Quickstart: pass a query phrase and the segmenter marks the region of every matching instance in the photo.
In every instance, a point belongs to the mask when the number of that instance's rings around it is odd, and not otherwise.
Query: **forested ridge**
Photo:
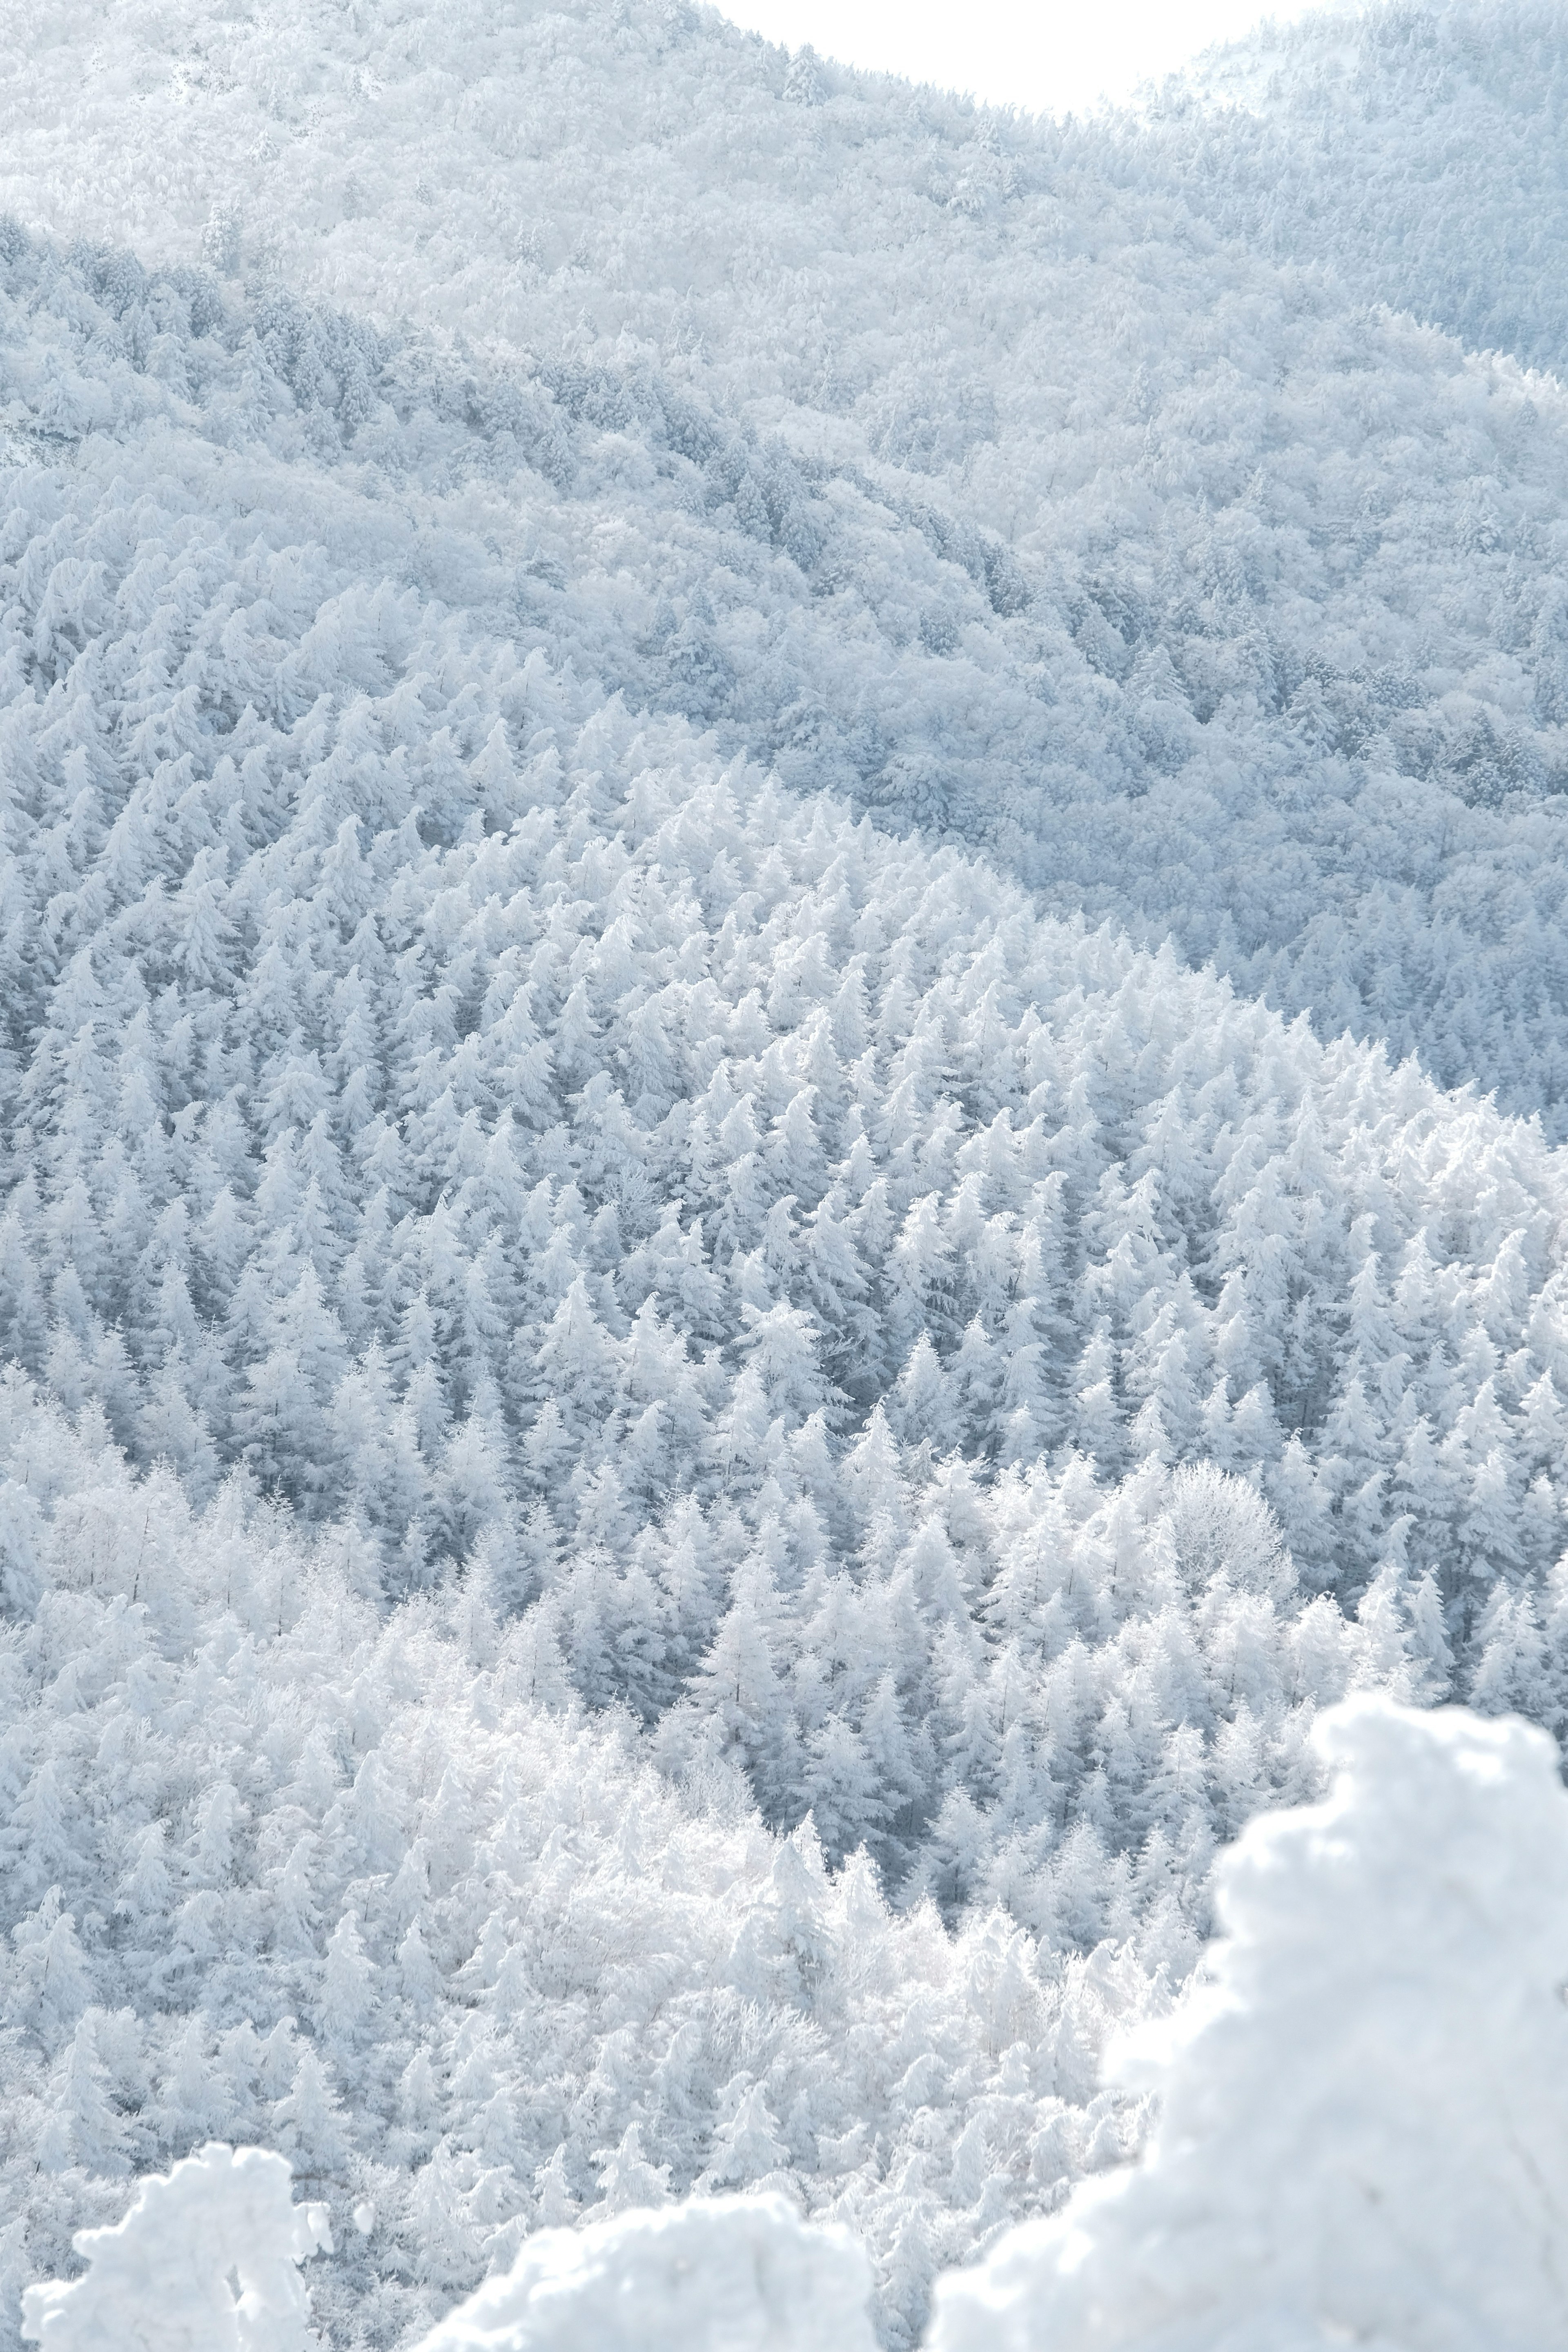
[[[1111,2031],[1168,2011],[1211,1933],[1214,1860],[1258,1812],[1321,1793],[1321,1714],[1355,1692],[1566,1724],[1564,1076],[1565,410],[1545,336],[1479,332],[1473,295],[1518,221],[1446,231],[1444,299],[1381,248],[1247,210],[1268,157],[1354,88],[1376,121],[1492,119],[1410,62],[1480,38],[1458,10],[1369,17],[1349,86],[1332,26],[1225,54],[1130,114],[1040,124],[781,52],[681,8],[147,12],[51,10],[0,80],[0,2343],[26,2282],[68,2267],[70,2232],[212,2137],[279,2148],[335,2218],[311,2293],[331,2343],[406,2346],[538,2228],[760,2183],[865,2240],[887,2343],[919,2340],[934,2276],[1142,2146],[1154,2107],[1099,2069]]]
[[[51,5],[8,62],[1,200],[33,231],[214,272],[289,380],[309,436],[384,476],[386,502],[442,500],[492,557],[448,601],[503,592],[523,639],[568,648],[611,688],[719,730],[801,791],[826,786],[891,818],[985,845],[1063,911],[1125,923],[1335,1034],[1346,1024],[1559,1129],[1563,1097],[1560,786],[1563,772],[1563,395],[1536,346],[1487,334],[1488,357],[1454,340],[1528,217],[1538,244],[1553,215],[1472,205],[1443,215],[1448,306],[1301,225],[1278,254],[1247,211],[1253,119],[1206,107],[1163,140],[1157,122],[1034,122],[785,54],[692,11],[612,6],[555,12],[315,7],[210,17],[128,3],[110,12]],[[117,392],[79,377],[62,320],[42,385],[20,381],[17,415],[75,433],[116,414]],[[177,384],[178,324],[112,268],[104,306]],[[1496,147],[1496,94],[1471,77],[1453,100],[1482,173]],[[1407,69],[1414,35],[1370,52],[1418,137],[1426,86]],[[1333,200],[1364,226],[1385,212],[1352,171]],[[1512,18],[1498,23],[1496,57],[1529,57]],[[347,343],[300,306],[353,312]],[[1204,161],[1209,122],[1238,181]],[[1452,45],[1468,21],[1437,11],[1433,38]],[[80,314],[100,355],[124,337]]]
[[[1327,11],[1215,51],[1145,97],[1127,128],[1169,167],[1216,227],[1276,257],[1331,266],[1382,301],[1447,329],[1472,350],[1508,352],[1531,368],[1560,373],[1566,347],[1559,256],[1568,221],[1561,129],[1566,100],[1560,13],[1548,4]]]

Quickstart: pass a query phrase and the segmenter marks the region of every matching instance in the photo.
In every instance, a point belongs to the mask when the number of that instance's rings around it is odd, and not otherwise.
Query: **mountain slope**
[[[471,1549],[473,1517],[368,1469],[318,1417],[373,1340],[395,1395],[428,1368],[415,1449],[438,1468],[454,1427],[479,1414],[505,1463],[548,1405],[563,1425],[543,1485],[570,1525],[580,1497],[566,1474],[617,1452],[655,1395],[641,1492],[663,1493],[681,1404],[635,1361],[634,1324],[691,1366],[690,1412],[724,1421],[753,1355],[790,1434],[819,1412],[835,1437],[883,1404],[983,1459],[1056,1457],[1078,1441],[1109,1471],[1195,1449],[1228,1460],[1226,1412],[1255,1396],[1240,1460],[1269,1482],[1295,1445],[1393,1477],[1420,1420],[1448,1469],[1409,1480],[1418,1548],[1451,1552],[1479,1464],[1498,1445],[1517,1503],[1552,1445],[1521,1415],[1558,1356],[1559,1166],[1535,1136],[1353,1047],[1323,1050],[1215,982],[1037,916],[994,870],[793,798],[672,719],[650,720],[491,631],[505,573],[439,502],[403,514],[376,481],[311,459],[286,385],[215,332],[190,338],[217,425],[204,435],[168,409],[14,474],[6,594],[10,810],[8,1333],[23,1360],[72,1402],[96,1393],[133,1447],[166,1447],[197,1484],[238,1454],[312,1517],[361,1499],[417,1582],[424,1555]],[[1390,1486],[1342,1537],[1334,1472],[1321,1507],[1277,1486],[1298,1557],[1353,1597],[1397,1514]],[[625,1419],[573,1418],[537,1352],[577,1315]],[[1554,1506],[1496,1547],[1478,1538],[1447,1563],[1555,1559]],[[1180,1339],[1158,1413],[1140,1425],[1160,1350]],[[282,409],[268,447],[229,403]],[[407,578],[478,589],[460,611]],[[166,1431],[143,1384],[171,1379]],[[274,1393],[291,1355],[304,1386]]]
[[[5,1439],[9,2160],[26,2189],[17,2279],[124,2199],[125,2168],[242,2126],[300,2147],[345,2211],[368,2189],[395,2222],[321,2290],[342,2339],[397,2340],[624,2148],[627,2182],[778,2169],[870,2233],[896,2341],[919,2326],[932,2242],[958,2254],[1126,2142],[1089,2080],[985,2026],[988,2066],[942,2103],[943,2165],[931,2169],[929,2066],[868,2147],[847,2111],[801,2110],[793,2058],[706,2056],[683,2108],[661,2070],[683,2027],[735,1990],[719,1946],[679,2002],[577,2020],[555,2058],[500,2044],[479,2063],[468,2018],[523,1922],[480,1852],[434,1900],[422,1963],[384,1885],[432,1828],[333,1812],[396,1717],[426,1588],[458,1591],[460,1644],[416,1681],[504,1664],[524,1741],[574,1705],[626,1706],[650,1728],[643,1752],[716,1835],[753,1803],[782,1831],[811,1811],[830,1862],[865,1843],[903,1905],[1005,1906],[1047,1958],[1131,1937],[1119,2005],[1137,2010],[1189,1965],[1206,1920],[1207,1858],[1255,1806],[1311,1787],[1303,1743],[1318,1706],[1362,1681],[1523,1704],[1556,1721],[1563,1176],[1536,1133],[1102,933],[1047,920],[994,868],[790,793],[676,718],[650,719],[515,641],[517,581],[462,457],[468,424],[386,404],[378,463],[342,452],[338,415],[376,349],[332,318],[226,307],[212,282],[13,242],[5,614],[7,1023],[0,1308],[14,1373]],[[571,2114],[502,2129],[494,2080],[536,2081],[568,2071]],[[480,1690],[407,1734],[471,1754]],[[836,2075],[865,2011],[826,2012],[805,2001]],[[215,1848],[205,1797],[224,1779],[252,1820]],[[552,1830],[531,1815],[507,1870],[526,1891]],[[918,1906],[940,1986],[963,1960]],[[278,1706],[244,1696],[258,1642]],[[341,1650],[296,1662],[326,1611]],[[41,1953],[71,1990],[40,2006]]]
[[[0,1486],[10,1598],[24,1545],[36,1580],[27,1623],[0,1627],[5,1900],[0,2342],[16,2346],[16,2292],[26,2277],[68,2264],[72,2230],[121,2213],[137,2174],[217,2137],[279,2147],[331,2211],[336,2248],[311,2282],[318,2326],[342,2346],[407,2343],[541,2224],[760,2179],[854,2224],[879,2263],[885,2333],[905,2343],[918,2331],[933,2261],[959,2259],[1011,2215],[1059,2201],[1072,2176],[1136,2144],[1137,2103],[1097,2089],[1096,2058],[1108,2029],[1166,2000],[1134,1956],[1056,1959],[1004,1918],[978,1915],[950,1938],[929,1909],[893,1918],[863,1862],[829,1880],[810,1831],[776,1842],[717,1765],[675,1784],[653,1772],[624,1717],[592,1723],[542,1708],[527,1626],[503,1631],[469,1601],[381,1618],[341,1539],[310,1548],[236,1484],[198,1520],[166,1474],[140,1488],[89,1429],[82,1441],[9,1385],[0,1394],[7,1460],[26,1459],[29,1486]]]
[[[1268,27],[1171,79],[1148,104],[1144,152],[1169,168],[1171,182],[1218,231],[1277,259],[1333,270],[1344,287],[1439,325],[1471,349],[1508,352],[1529,367],[1560,374],[1568,360],[1568,308],[1563,266],[1568,241],[1568,177],[1563,162],[1568,107],[1568,29],[1553,0],[1500,5],[1446,0],[1446,5],[1382,5]]]
[[[607,687],[700,720],[786,778],[991,847],[1058,907],[1128,923],[1334,1033],[1346,1024],[1560,1127],[1563,1097],[1563,825],[1562,395],[1366,308],[1366,289],[1226,243],[1152,145],[1112,126],[1035,126],[795,60],[707,18],[638,8],[205,16],[128,6],[51,13],[0,90],[6,137],[0,199],[42,228],[141,242],[146,261],[208,259],[262,289],[340,301],[389,327],[417,315],[441,356],[389,355],[336,419],[359,447],[364,399],[465,419],[468,471],[491,485],[488,534],[533,577],[520,621],[583,636]]]
[[[1153,127],[1033,128],[782,56],[678,11],[323,13],[57,12],[6,64],[5,194],[51,233],[0,229],[0,1985],[9,2281],[60,2265],[71,2227],[122,2209],[132,2175],[224,2130],[288,2147],[338,2215],[320,2303],[334,2343],[403,2343],[537,2223],[719,2183],[774,2182],[868,2236],[889,2343],[914,2340],[936,2258],[958,2260],[1137,2144],[1142,2112],[1093,2089],[1102,2034],[1163,2006],[1207,1931],[1211,1856],[1259,1808],[1314,1793],[1317,1714],[1354,1687],[1522,1710],[1563,1729],[1564,1079],[1563,394],[1206,226]]]

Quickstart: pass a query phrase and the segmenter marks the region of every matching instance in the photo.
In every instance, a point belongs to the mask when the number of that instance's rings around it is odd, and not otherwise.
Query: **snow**
[[[1489,37],[1446,10],[1444,70],[1427,89],[1422,36],[1382,45],[1349,98],[1301,62],[1299,124],[1279,152],[1251,118],[1196,105],[1168,123],[1034,124],[828,68],[821,105],[796,103],[784,54],[693,10],[479,0],[369,9],[298,0],[264,10],[50,1],[0,81],[0,203],[50,237],[79,239],[132,320],[112,386],[96,380],[117,341],[92,320],[89,366],[16,350],[5,421],[55,453],[113,421],[128,383],[200,407],[207,372],[181,361],[175,276],[205,264],[251,333],[253,360],[285,359],[313,447],[378,483],[379,525],[437,497],[484,548],[452,604],[497,586],[507,625],[644,707],[683,712],[800,788],[847,792],[882,818],[978,843],[1068,916],[1080,908],[1215,968],[1332,1038],[1347,1026],[1562,1132],[1568,1115],[1564,897],[1563,392],[1474,348],[1552,357],[1560,253],[1560,19],[1529,9]],[[1355,146],[1355,168],[1315,177],[1327,132]],[[1321,268],[1325,205],[1341,266]],[[366,527],[333,514],[334,544]]]
[[[1544,1748],[1568,1713],[1568,427],[1564,329],[1562,12],[1456,0],[1260,35],[1126,117],[1036,124],[772,49],[678,0],[49,2],[0,62],[0,2352],[16,2352],[20,2287],[53,2329],[110,2326],[164,2217],[201,2207],[215,2261],[260,2199],[276,2322],[342,2352],[405,2352],[478,2289],[535,2331],[647,2274],[637,2308],[769,2246],[812,2310],[860,2246],[852,2326],[912,2352],[942,2273],[944,2329],[1097,2308],[1106,2327],[1449,2339],[1400,2273],[1402,2244],[1467,2342],[1539,2336],[1546,2251],[1513,2164],[1556,2184],[1555,1793]],[[279,2172],[211,2143],[267,2150],[331,2216],[307,2273]],[[1106,2042],[1146,2026],[1157,2043],[1106,2078]],[[682,2231],[729,2232],[683,2273]]]
[[[1348,2341],[1417,2352],[1533,2352],[1558,2338],[1568,2261],[1568,2028],[1561,1977],[1568,1944],[1568,1803],[1552,1742],[1533,1726],[1449,1709],[1424,1713],[1365,1694],[1323,1713],[1311,1737],[1332,1782],[1325,1801],[1255,1820],[1216,1873],[1221,1935],[1181,2005],[1122,2045],[1110,2071],[1155,2102],[1155,2119],[1141,2160],[1079,2186],[1058,2215],[1006,2232],[977,2265],[939,2279],[926,2352],[1297,2352]],[[422,2340],[417,2352],[872,2352],[869,2263],[847,2229],[807,2221],[784,2194],[695,2198],[669,2206],[632,2128],[616,2158],[631,2207],[574,2229],[549,2227]],[[214,2146],[142,2187],[124,2222],[78,2238],[90,2268],[80,2283],[28,2290],[25,2327],[50,2352],[133,2343],[151,2352],[306,2352],[306,2296],[296,2265],[329,2239],[320,2207],[291,2208],[282,2158]]]
[[[929,2352],[1026,2352],[1026,2347],[1139,2347],[1141,2352],[1292,2352],[1347,2340],[1425,2352],[1533,2352],[1560,2339],[1568,2266],[1568,2020],[1563,1994],[1568,1940],[1568,1806],[1553,1743],[1531,1726],[1450,1710],[1424,1715],[1367,1695],[1324,1713],[1311,1737],[1334,1780],[1325,1803],[1255,1820],[1219,1864],[1216,1898],[1223,1933],[1185,2004],[1121,2053],[1119,2078],[1153,2092],[1158,2116],[1139,2166],[1081,2187],[1060,2215],[1006,2235],[978,2268],[939,2283]]]
[[[1332,270],[1348,287],[1440,324],[1472,350],[1510,353],[1550,380],[1562,376],[1568,339],[1561,256],[1568,228],[1563,155],[1562,15],[1551,0],[1449,0],[1414,9],[1323,10],[1294,24],[1279,20],[1236,47],[1213,52],[1148,99],[1138,136],[1148,164],[1161,179],[1189,186],[1201,175],[1205,206],[1217,226],[1259,251]]]
[[[806,2225],[785,2198],[773,2195],[691,2200],[676,2209],[631,2214],[574,2231],[545,2230],[534,2236],[509,2275],[491,2281],[426,2338],[418,2352],[805,2352],[805,2347],[832,2346],[835,2352],[875,2352],[867,2305],[872,2279],[864,2253],[847,2230]]]
[[[314,2352],[318,2340],[308,2326],[309,2301],[297,2266],[332,2243],[321,2205],[292,2203],[289,2164],[276,2153],[213,2143],[176,2165],[168,2176],[143,2179],[130,2210],[117,2226],[79,2232],[74,2248],[89,2265],[85,2276],[71,2283],[31,2286],[23,2297],[23,2336],[50,2352]]]

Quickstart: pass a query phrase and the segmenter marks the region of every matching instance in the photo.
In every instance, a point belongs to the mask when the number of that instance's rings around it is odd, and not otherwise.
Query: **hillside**
[[[1528,368],[1561,374],[1568,352],[1568,312],[1561,261],[1568,233],[1568,177],[1562,159],[1568,97],[1562,10],[1546,0],[1484,6],[1450,0],[1444,5],[1321,14],[1265,30],[1172,78],[1144,109],[1144,154],[1158,157],[1191,203],[1218,231],[1279,260],[1332,269],[1345,288],[1441,327],[1472,350],[1509,353]]]
[[[1143,2143],[1153,2110],[1098,2074],[1112,2029],[1165,2014],[1210,1933],[1213,1860],[1256,1813],[1320,1793],[1319,1715],[1357,1690],[1568,1724],[1563,1460],[1568,1355],[1564,883],[1566,408],[1534,342],[1478,359],[1465,312],[1398,313],[1393,247],[1263,236],[1237,194],[1320,103],[1351,121],[1327,32],[1225,55],[1139,116],[1037,125],[784,54],[679,8],[189,10],[53,10],[4,65],[0,257],[0,2148],[4,2346],[21,2284],[68,2263],[69,2233],[214,2134],[279,2147],[332,2216],[312,2294],[333,2345],[406,2346],[538,2227],[758,2183],[865,2240],[885,2342],[918,2340],[934,2276]],[[1354,74],[1420,144],[1419,42],[1364,33]],[[1449,240],[1455,287],[1514,249],[1484,212]]]
[[[1563,415],[1556,388],[1370,308],[1391,289],[1362,268],[1329,269],[1309,237],[1278,259],[1257,249],[1240,197],[1211,213],[1203,169],[1113,125],[1039,125],[795,59],[701,15],[652,7],[234,10],[51,8],[6,68],[0,200],[35,230],[132,247],[144,263],[208,264],[266,298],[328,301],[394,334],[392,404],[464,420],[463,473],[481,477],[528,614],[555,642],[570,628],[607,687],[719,729],[786,779],[988,846],[1058,908],[1129,924],[1335,1034],[1346,1024],[1559,1129],[1565,1087],[1560,946],[1564,618],[1560,595]],[[331,367],[300,387],[359,447],[359,388],[343,412]]]

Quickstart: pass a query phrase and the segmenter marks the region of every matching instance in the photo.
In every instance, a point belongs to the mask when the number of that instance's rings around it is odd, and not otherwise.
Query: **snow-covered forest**
[[[871,2278],[877,2341],[919,2343],[939,2273],[1060,2212],[1142,2213],[1072,2189],[1174,2139],[1159,2087],[1104,2062],[1133,2027],[1220,2071],[1189,1986],[1247,1856],[1296,1849],[1248,1822],[1324,1795],[1326,1759],[1446,1807],[1493,1734],[1423,1731],[1443,1703],[1568,1728],[1568,438],[1559,148],[1568,23],[1561,5],[1394,7],[1259,34],[1121,113],[1053,124],[788,54],[680,4],[58,0],[0,59],[0,2348],[18,2345],[23,2287],[80,2269],[69,2244],[209,2140],[280,2153],[321,2223],[291,2222],[322,2345],[398,2352],[544,2231],[758,2189]],[[279,2175],[195,2168],[146,2211],[268,2210]],[[1541,1746],[1495,1734],[1542,1822]],[[944,2286],[935,2344],[987,2326]],[[1282,1910],[1262,1943],[1300,1975]]]

